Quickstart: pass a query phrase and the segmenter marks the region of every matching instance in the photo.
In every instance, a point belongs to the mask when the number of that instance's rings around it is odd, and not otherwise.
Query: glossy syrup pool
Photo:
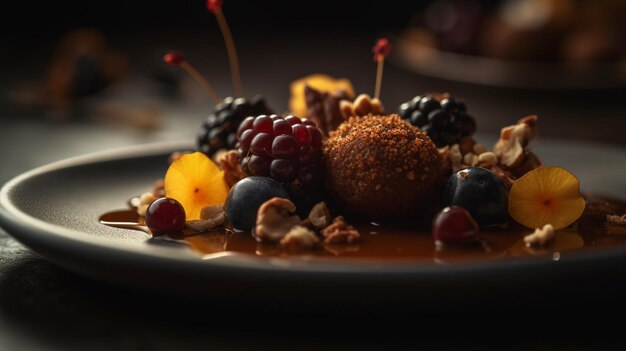
[[[469,245],[436,247],[432,238],[429,223],[395,226],[380,226],[365,222],[353,222],[348,220],[361,234],[361,241],[349,244],[325,244],[314,250],[294,252],[286,250],[274,243],[257,242],[250,233],[237,233],[224,228],[204,233],[182,233],[178,236],[153,237],[133,208],[125,210],[109,212],[100,217],[100,222],[110,226],[147,232],[147,239],[153,241],[166,240],[170,242],[179,243],[201,256],[222,252],[236,252],[259,256],[284,257],[332,257],[343,259],[415,261],[422,263],[453,263],[521,257],[540,256],[559,261],[562,252],[569,251],[621,245],[626,251],[626,227],[615,227],[605,225],[606,214],[622,214],[626,212],[626,203],[618,200],[593,199],[588,200],[586,210],[577,223],[571,227],[557,231],[554,240],[546,246],[541,248],[527,247],[523,242],[523,237],[532,231],[512,221],[505,229],[494,228],[481,230],[481,241]]]

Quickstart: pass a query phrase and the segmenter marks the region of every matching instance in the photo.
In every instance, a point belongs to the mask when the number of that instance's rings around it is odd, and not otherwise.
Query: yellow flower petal
[[[181,203],[185,210],[188,220],[193,219],[198,219],[202,208],[208,205],[223,205],[227,196],[228,191],[228,187],[223,178],[223,173],[215,163],[205,155],[199,152],[182,155],[171,164],[166,173],[164,181],[164,187],[166,196],[175,199]]]
[[[513,219],[523,225],[532,229],[541,227],[546,224],[552,224],[555,229],[564,228],[578,219],[583,213],[585,206],[585,202],[579,191],[579,181],[575,176],[565,169],[558,167],[542,167],[529,172],[514,182],[509,194],[509,213]]]

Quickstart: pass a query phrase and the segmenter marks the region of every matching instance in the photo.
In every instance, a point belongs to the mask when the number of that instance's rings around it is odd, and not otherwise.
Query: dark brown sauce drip
[[[235,233],[225,228],[206,233],[185,233],[179,237],[160,237],[151,239],[164,239],[169,242],[182,244],[200,255],[205,255],[228,251],[260,256],[283,257],[335,257],[339,259],[362,259],[406,261],[414,261],[426,263],[460,263],[471,261],[493,260],[508,257],[535,256],[544,256],[559,261],[562,251],[613,246],[626,246],[626,235],[608,234],[605,225],[606,214],[622,214],[626,212],[626,202],[612,200],[589,200],[585,212],[578,222],[576,226],[558,231],[554,240],[547,247],[535,248],[526,247],[522,239],[532,231],[523,227],[512,221],[506,229],[486,229],[481,231],[482,242],[470,245],[436,248],[428,225],[416,226],[380,226],[362,222],[351,223],[358,229],[362,237],[359,243],[325,245],[316,250],[300,252],[286,251],[274,243],[259,243],[248,233]],[[133,209],[105,213],[100,218],[100,222],[113,227],[139,230],[151,233]]]

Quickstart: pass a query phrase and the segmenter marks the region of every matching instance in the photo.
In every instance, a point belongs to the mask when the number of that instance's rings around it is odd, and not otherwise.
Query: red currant
[[[165,234],[179,232],[185,229],[186,214],[184,208],[177,200],[170,198],[159,198],[151,203],[148,208],[145,217],[145,222],[148,227],[154,236],[164,235]]]
[[[433,237],[437,244],[460,244],[475,241],[478,237],[479,228],[469,212],[461,207],[451,206],[443,209],[436,215],[432,225]]]

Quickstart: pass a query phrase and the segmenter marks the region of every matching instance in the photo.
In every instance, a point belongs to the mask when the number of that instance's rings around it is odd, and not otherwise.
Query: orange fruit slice
[[[164,188],[166,196],[177,200],[183,207],[187,215],[187,220],[200,218],[200,212],[203,207],[210,205],[223,205],[227,196],[228,191],[228,187],[223,178],[223,173],[214,162],[201,152],[194,152],[194,153],[182,155],[171,164],[166,173],[164,180]]]
[[[575,222],[583,213],[585,206],[585,201],[579,190],[579,181],[572,173],[560,167],[541,167],[527,173],[514,182],[509,193],[509,213],[514,220],[531,229],[542,227],[546,224],[550,224],[556,229],[561,229]]]

